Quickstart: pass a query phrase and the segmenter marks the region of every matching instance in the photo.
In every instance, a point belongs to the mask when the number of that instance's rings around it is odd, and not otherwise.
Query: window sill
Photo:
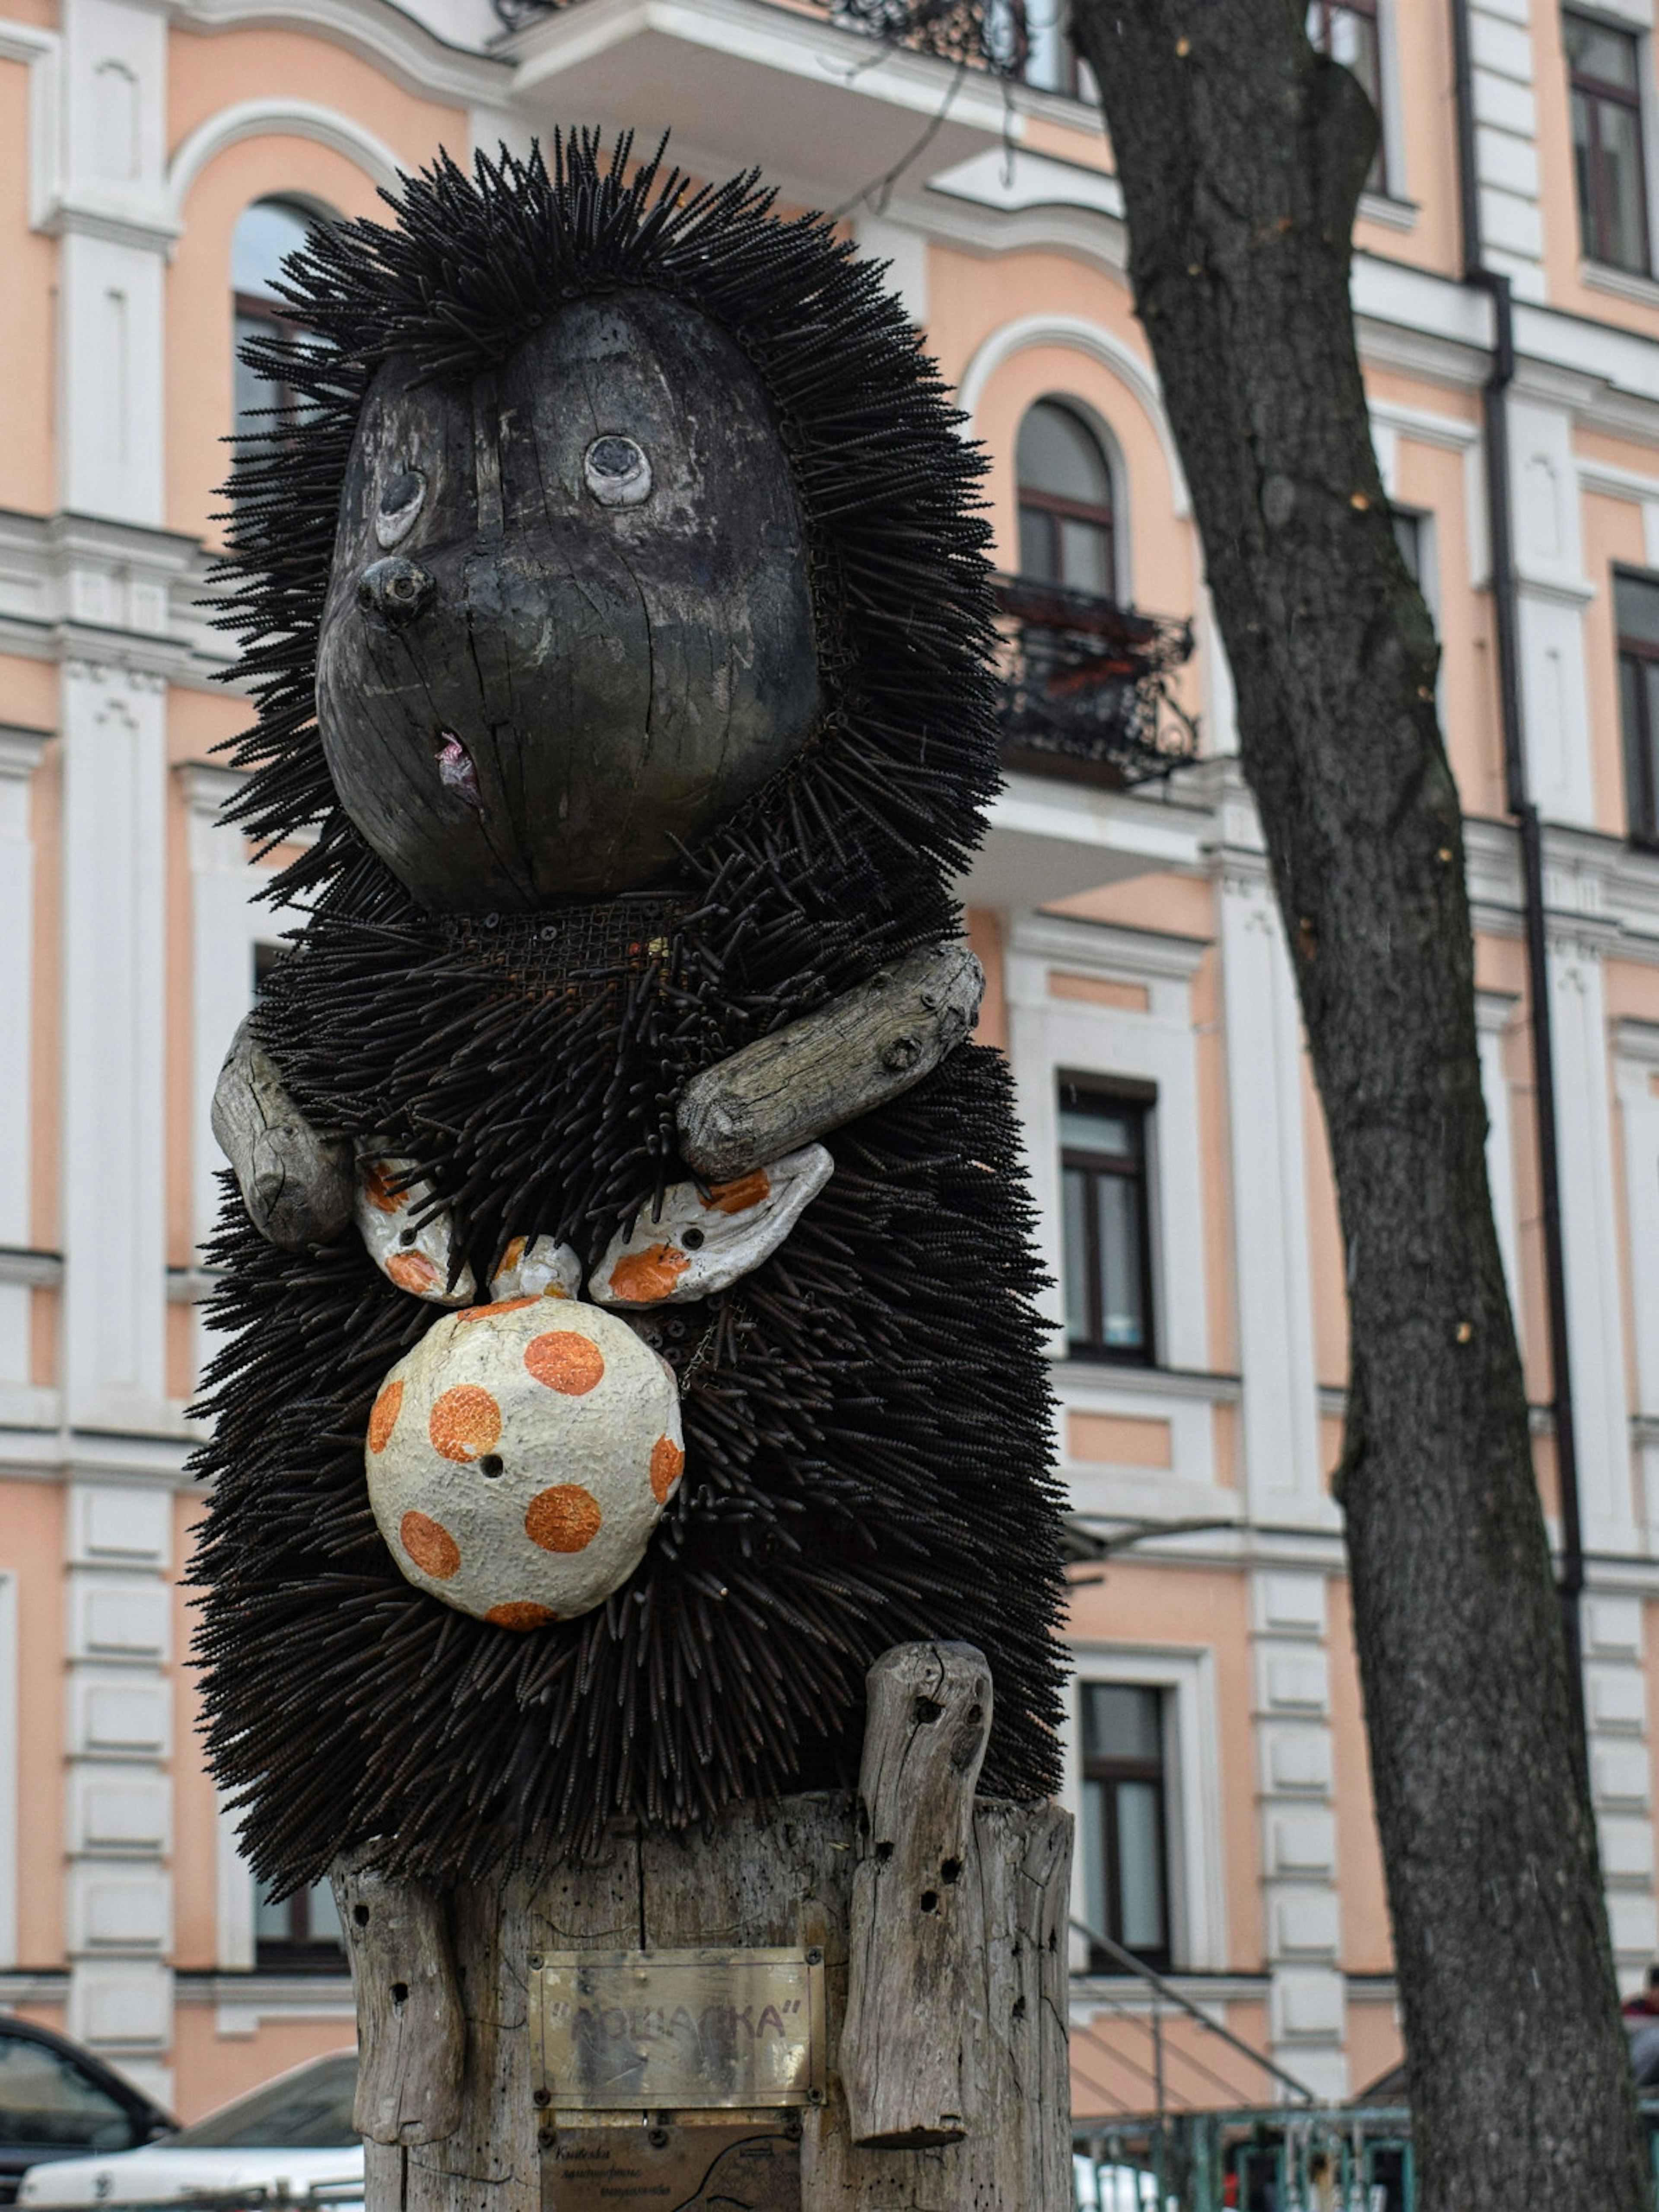
[[[1058,1389],[1070,1382],[1085,1388],[1132,1389],[1136,1391],[1220,1403],[1236,1403],[1241,1395],[1242,1383],[1238,1376],[1171,1368],[1061,1352],[1053,1359],[1053,1376]]]
[[[1586,289],[1601,291],[1637,304],[1659,308],[1659,278],[1595,262],[1580,262],[1579,278]]]
[[[1372,222],[1406,234],[1415,229],[1420,210],[1418,204],[1396,198],[1388,194],[1367,191],[1361,193],[1358,211],[1358,220]]]

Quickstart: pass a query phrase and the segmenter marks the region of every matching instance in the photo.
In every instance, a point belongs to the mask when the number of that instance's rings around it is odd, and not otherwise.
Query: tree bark
[[[1649,2212],[1605,1920],[1594,1825],[1575,1734],[1561,1628],[1528,1439],[1528,1408],[1487,1191],[1460,808],[1433,707],[1437,649],[1425,609],[1396,550],[1369,434],[1349,297],[1350,231],[1376,125],[1355,80],[1310,49],[1296,0],[1075,0],[1074,33],[1100,84],[1127,211],[1133,282],[1188,479],[1237,690],[1242,765],[1260,808],[1329,1136],[1346,1253],[1351,1322],[1349,1407],[1338,1492],[1346,1516],[1356,1626],[1408,2056],[1423,2212],[1504,2212],[1527,2203],[1578,2212]]]

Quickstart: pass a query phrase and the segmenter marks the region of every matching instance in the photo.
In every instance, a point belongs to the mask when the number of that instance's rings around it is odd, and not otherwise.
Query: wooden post
[[[397,1925],[346,1868],[335,1875],[349,1934],[364,1902],[372,1917],[352,1947],[367,2120],[368,2212],[619,2212],[629,2203],[672,2212],[724,2201],[758,2212],[1068,2212],[1072,2201],[1066,2051],[1066,1926],[1072,1823],[1059,1808],[971,1798],[989,1711],[987,1662],[966,1646],[921,1645],[887,1653],[872,1672],[872,1714],[860,1794],[819,1793],[728,1808],[710,1834],[685,1838],[617,1823],[599,1862],[416,1899]],[[823,1961],[829,2065],[822,2100],[772,2111],[595,2114],[555,2110],[535,2072],[530,2015],[535,1971],[557,1954],[757,1949],[799,1946]],[[906,1902],[889,1869],[927,1874],[935,1856],[960,1860],[948,1915]],[[428,2006],[429,2045],[412,2051],[407,2028],[416,1990],[441,1987],[447,1947],[461,2026],[459,2045],[442,2027],[442,2006]],[[951,2057],[927,2069],[922,2092],[890,2075],[926,2057],[920,2039],[931,2021]],[[907,1981],[919,2026],[912,2034],[901,2019]],[[921,1936],[885,1939],[905,1921],[928,1923]],[[887,2142],[861,2142],[873,2112]],[[454,2100],[445,2106],[436,2083],[447,2068]],[[400,2006],[383,1994],[393,1981],[411,1992]],[[919,1698],[940,1706],[938,1722],[918,1717]],[[378,1954],[368,1932],[379,1925],[389,1947]]]
[[[987,2032],[981,1886],[972,1876],[975,1784],[984,1755],[991,1712],[991,1677],[982,1653],[962,1644],[919,1644],[890,1650],[871,1670],[860,1788],[860,1857],[853,1881],[850,1912],[851,1978],[840,2061],[854,2142],[862,2146],[916,2148],[960,2142],[980,2116],[979,2050]]]

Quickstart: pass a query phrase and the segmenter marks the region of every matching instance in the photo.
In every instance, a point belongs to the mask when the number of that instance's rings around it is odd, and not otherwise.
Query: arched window
[[[259,428],[258,410],[284,404],[293,396],[283,387],[276,386],[240,360],[240,349],[247,339],[298,332],[274,289],[286,256],[302,245],[318,217],[296,202],[274,198],[258,201],[246,209],[237,224],[233,244],[232,269],[234,319],[234,428],[239,431]]]
[[[1029,579],[1059,584],[1104,599],[1115,597],[1116,575],[1111,471],[1099,441],[1075,410],[1060,401],[1045,398],[1030,407],[1021,423],[1016,449],[1021,573]]]

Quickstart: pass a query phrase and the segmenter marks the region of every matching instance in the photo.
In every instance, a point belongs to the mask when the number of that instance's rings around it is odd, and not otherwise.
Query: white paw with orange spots
[[[551,1296],[574,1299],[580,1291],[582,1270],[579,1257],[571,1247],[544,1236],[531,1240],[517,1236],[509,1242],[500,1268],[490,1280],[490,1297],[495,1303],[526,1296]]]
[[[452,1289],[449,1278],[453,1257],[452,1216],[447,1207],[420,1219],[430,1193],[425,1182],[409,1183],[415,1164],[369,1146],[358,1161],[355,1217],[367,1249],[390,1281],[405,1291],[440,1305],[459,1306],[472,1304],[477,1294],[473,1270],[464,1266]],[[498,1302],[523,1296],[551,1295],[573,1298],[580,1288],[581,1266],[574,1249],[547,1237],[514,1237],[508,1244],[501,1267],[489,1281],[489,1297]]]
[[[590,1280],[590,1297],[600,1305],[634,1309],[702,1298],[726,1287],[762,1263],[784,1242],[805,1206],[823,1188],[833,1171],[833,1158],[823,1145],[811,1144],[706,1194],[691,1182],[670,1186],[658,1215],[641,1215],[629,1237],[614,1238]]]
[[[470,1267],[464,1267],[452,1287],[449,1278],[453,1250],[451,1217],[446,1207],[422,1222],[418,1219],[431,1194],[424,1182],[404,1187],[416,1164],[408,1160],[366,1152],[358,1162],[355,1218],[368,1253],[392,1284],[413,1295],[443,1305],[465,1305],[477,1297],[476,1279]]]
[[[678,1390],[672,1370],[617,1316],[553,1291],[443,1315],[386,1376],[370,1415],[365,1455],[369,1497],[380,1530],[406,1579],[459,1609],[504,1627],[525,1631],[588,1612],[623,1583],[637,1566],[684,1467]]]

